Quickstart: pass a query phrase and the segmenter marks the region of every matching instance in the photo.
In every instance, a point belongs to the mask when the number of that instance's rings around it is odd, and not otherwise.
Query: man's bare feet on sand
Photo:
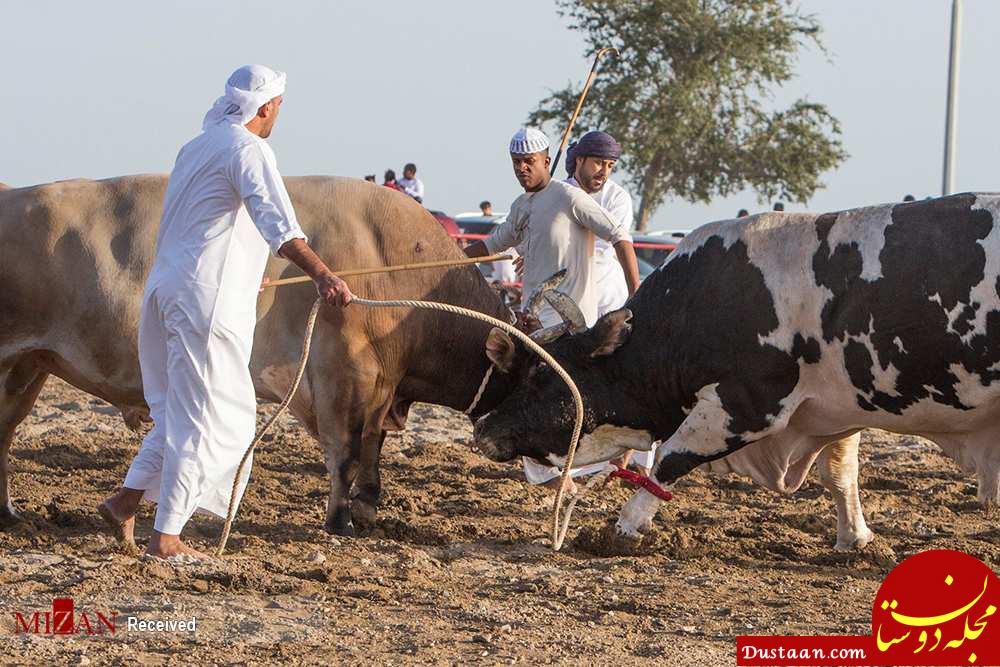
[[[561,483],[562,478],[561,476],[552,479],[541,485],[545,488],[555,493],[557,492]],[[564,492],[571,495],[577,493],[578,487],[571,477],[566,480]]]
[[[191,558],[197,560],[210,560],[212,557],[183,543],[178,535],[172,535],[164,534],[154,530],[144,555],[156,558],[171,559],[179,556]]]

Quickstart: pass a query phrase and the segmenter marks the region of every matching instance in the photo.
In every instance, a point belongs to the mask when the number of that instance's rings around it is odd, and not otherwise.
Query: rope
[[[579,492],[574,495],[567,507],[563,519],[559,544],[560,548],[567,531],[572,513],[578,500],[594,488],[603,484],[611,479],[620,478],[627,482],[643,489],[660,499],[668,501],[673,497],[670,491],[662,488],[657,482],[646,476],[619,467],[612,463],[608,463],[601,471],[591,477]]]
[[[499,328],[519,339],[530,349],[550,365],[567,385],[573,397],[576,413],[574,428],[563,473],[563,481],[555,498],[552,526],[552,546],[557,552],[561,547],[568,527],[571,510],[576,498],[572,502],[565,518],[561,532],[559,518],[565,483],[571,467],[582,428],[583,414],[583,403],[579,391],[568,374],[549,353],[527,335],[508,323],[477,311],[443,303],[413,300],[372,300],[355,297],[350,303],[372,307],[403,307],[438,311],[461,315],[487,323]],[[233,484],[224,528],[216,552],[216,557],[221,557],[229,537],[236,509],[236,500],[243,471],[250,456],[265,433],[288,406],[297,390],[305,371],[317,316],[324,299],[318,298],[313,305],[308,318],[298,367],[295,378],[281,403],[254,438],[241,459]],[[472,405],[478,402],[490,377],[488,372]]]
[[[318,313],[323,300],[319,298],[314,303],[308,316],[302,350],[296,374],[290,388],[276,410],[255,436],[241,459],[233,484],[224,527],[216,552],[216,557],[221,557],[229,537],[236,509],[236,499],[241,478],[246,464],[250,456],[267,431],[288,406],[297,390],[304,374],[310,350],[313,332]]]
[[[488,369],[473,400],[467,408],[462,413],[466,415],[470,415],[479,403],[492,376],[494,368],[495,367],[491,364]]]

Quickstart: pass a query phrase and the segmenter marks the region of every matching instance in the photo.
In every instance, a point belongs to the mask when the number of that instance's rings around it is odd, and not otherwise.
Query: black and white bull
[[[620,311],[611,312],[582,334],[562,336],[547,347],[575,379],[584,397],[586,418],[576,461],[581,465],[614,456],[622,447],[647,448],[653,440],[663,440],[654,475],[668,485],[702,464],[747,473],[760,483],[782,492],[796,491],[818,458],[821,482],[832,491],[838,508],[838,548],[862,546],[871,539],[857,495],[857,433],[866,426],[922,436],[934,441],[965,470],[977,474],[982,504],[1000,502],[1000,195],[964,194],[920,202],[883,205],[817,216],[767,214],[709,224],[691,233]],[[558,464],[565,456],[574,417],[568,391],[552,370],[536,362],[519,388],[474,427],[478,448],[497,461],[525,455]],[[636,492],[617,521],[620,533],[634,537],[649,529],[659,501],[646,491]],[[502,365],[521,362],[522,352],[493,331],[491,356]]]

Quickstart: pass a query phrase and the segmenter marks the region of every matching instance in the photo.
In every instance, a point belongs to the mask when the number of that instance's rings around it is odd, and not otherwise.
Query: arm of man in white
[[[270,247],[273,254],[278,255],[281,247],[288,241],[296,238],[307,240],[299,225],[282,179],[272,158],[264,153],[264,149],[256,144],[247,144],[237,151],[230,164],[232,181],[236,186],[246,209],[258,230]]]
[[[623,240],[614,244],[614,248],[619,262],[622,266],[624,271],[630,297],[636,292],[639,286],[640,282],[637,260],[631,240]]]
[[[489,237],[471,244],[465,248],[466,257],[481,257],[498,253],[516,246],[521,243],[521,238],[509,216],[504,222],[497,226]]]
[[[588,195],[574,193],[573,213],[578,223],[590,230],[597,236],[612,244],[624,272],[630,296],[637,290],[640,282],[637,261],[627,225],[620,220],[615,219]]]
[[[275,255],[293,262],[315,281],[318,293],[331,305],[347,306],[352,296],[345,282],[335,275],[307,244],[307,240],[299,225],[282,179],[273,160],[266,156],[260,146],[251,144],[238,151],[231,164],[233,171],[231,175],[247,210],[256,227]]]

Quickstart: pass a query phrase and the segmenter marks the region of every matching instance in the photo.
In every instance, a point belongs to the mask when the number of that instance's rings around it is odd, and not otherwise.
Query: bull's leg
[[[996,444],[1000,433],[996,427],[979,432],[974,432],[966,436],[963,441],[945,450],[949,452],[965,450],[966,454],[966,461],[961,464],[967,469],[970,462],[974,466],[977,478],[978,486],[977,498],[984,508],[995,510],[1000,507],[1000,448]],[[941,440],[934,437],[935,441]]]
[[[746,443],[726,428],[732,416],[724,409],[714,384],[699,390],[697,402],[671,437],[658,448],[654,470],[654,477],[663,484],[669,485],[699,466],[724,457],[740,449]],[[651,529],[653,519],[661,501],[646,490],[637,490],[621,512],[616,526],[619,534],[635,539]],[[767,430],[757,433],[756,438],[762,439],[784,428],[794,409],[786,408],[776,417],[770,418],[771,425]]]
[[[874,535],[866,524],[861,503],[858,482],[858,449],[860,437],[858,433],[829,444],[821,450],[818,459],[818,471],[821,484],[831,492],[836,506],[837,516],[837,535],[836,550],[843,551],[862,548],[872,541]]]
[[[327,532],[341,536],[355,536],[355,531],[351,515],[350,496],[351,489],[359,470],[359,461],[361,446],[361,435],[360,430],[353,432],[349,430],[333,435],[320,430],[320,438],[324,446],[326,465],[330,478],[330,491],[328,500],[327,513],[324,527]]]
[[[359,345],[359,341],[367,341],[363,335],[352,340],[342,328],[318,332],[313,352],[318,358],[339,359],[335,381],[321,375],[313,376],[315,368],[310,372],[309,385],[312,390],[318,438],[324,449],[327,470],[330,476],[330,489],[325,526],[326,531],[341,536],[354,536],[355,530],[351,513],[351,491],[361,468],[361,454],[370,440],[369,434],[375,437],[376,457],[379,431],[370,427],[374,416],[387,401],[379,392],[382,386],[380,361],[368,344]]]
[[[937,434],[922,434],[937,444],[946,454],[952,458],[967,472],[975,472],[978,484],[977,500],[986,508],[1000,507],[1000,449],[996,444],[1000,435],[1000,427],[991,427],[962,434],[949,433]]]
[[[977,470],[978,488],[977,498],[982,505],[987,508],[995,508],[1000,507],[1000,452],[994,449],[991,456],[987,457],[979,466]]]
[[[30,360],[23,360],[14,365],[5,376],[0,376],[4,383],[0,387],[0,531],[9,528],[16,524],[19,520],[10,499],[9,488],[9,453],[15,429],[30,412],[49,374],[42,371]]]
[[[376,524],[377,509],[381,493],[380,469],[379,465],[380,455],[386,435],[384,430],[379,429],[376,433],[366,433],[362,439],[362,444],[359,463],[360,467],[356,485],[357,492],[351,502],[351,516],[354,524],[358,529],[366,531],[373,529]]]

